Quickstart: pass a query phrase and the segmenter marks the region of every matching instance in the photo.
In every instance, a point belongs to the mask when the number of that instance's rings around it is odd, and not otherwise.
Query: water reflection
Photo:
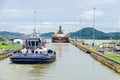
[[[58,57],[63,57],[61,56],[66,54],[69,53],[69,44],[67,43],[54,43],[53,42],[52,47],[56,52]]]
[[[48,44],[47,43],[47,47],[52,48],[56,51],[57,57],[56,61],[52,63],[46,64],[39,64],[29,65],[11,64],[10,59],[8,58],[1,61],[0,62],[0,80],[34,80],[118,80],[120,79],[120,75],[99,62],[93,59],[90,55],[86,54],[70,44],[63,43],[58,44],[54,43],[50,44],[52,43]]]

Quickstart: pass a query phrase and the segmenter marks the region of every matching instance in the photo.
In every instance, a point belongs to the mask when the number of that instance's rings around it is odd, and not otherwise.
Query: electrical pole
[[[92,47],[94,47],[95,43],[95,8],[93,8],[93,40]]]

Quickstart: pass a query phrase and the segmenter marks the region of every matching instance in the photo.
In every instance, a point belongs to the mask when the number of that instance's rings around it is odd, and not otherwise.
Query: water
[[[70,44],[60,44],[62,43],[57,44],[53,43],[55,44],[47,44],[47,47],[52,48],[56,51],[57,55],[57,58],[55,62],[47,64],[40,64],[30,65],[12,64],[9,59],[10,58],[5,59],[1,61],[0,62],[0,80],[120,80],[120,75],[114,71],[97,61],[92,58],[89,54],[86,54]]]

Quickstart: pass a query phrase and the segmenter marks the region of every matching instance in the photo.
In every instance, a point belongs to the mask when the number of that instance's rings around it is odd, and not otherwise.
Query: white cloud
[[[39,0],[31,0],[32,1],[26,0],[16,0],[12,1],[6,0],[2,4],[3,6],[1,10],[0,8],[0,30],[5,30],[13,32],[20,32],[30,34],[34,26],[34,14],[33,12],[35,8],[37,11],[37,20],[35,21],[39,21],[35,24],[37,24],[37,28],[42,32],[49,32],[53,30],[54,28],[58,28],[60,24],[61,25],[66,29],[69,29],[69,31],[74,31],[78,28],[75,27],[80,24],[79,23],[75,16],[79,13],[82,13],[78,15],[80,16],[78,17],[82,19],[82,26],[84,27],[88,26],[86,27],[92,26],[91,20],[93,20],[93,10],[88,10],[91,9],[94,7],[96,7],[96,14],[95,12],[96,18],[96,28],[103,30],[110,31],[110,29],[106,26],[108,26],[106,22],[113,22],[109,19],[105,19],[107,15],[107,17],[109,17],[113,16],[112,19],[113,21],[116,20],[116,17],[119,16],[120,12],[119,11],[119,5],[120,1],[118,0],[62,0],[58,1],[54,0],[55,1]],[[120,19],[116,22],[120,24]],[[103,25],[97,26],[97,24],[105,24]],[[117,30],[117,26],[113,29]],[[27,1],[30,4],[26,4]],[[55,6],[54,4],[55,2]],[[63,4],[60,4],[61,3]],[[88,11],[85,11],[86,10]],[[62,22],[63,21],[65,22]]]
[[[27,34],[31,34],[33,30],[34,26],[34,24],[28,23],[22,23],[24,24],[16,23],[7,23],[4,22],[0,23],[0,31],[6,31],[15,32],[19,32]],[[76,22],[72,21],[74,22],[62,22],[62,29],[64,29],[70,32],[73,32],[85,27],[92,27],[91,23],[88,23],[82,22],[80,26],[79,23],[80,22]],[[42,22],[41,21],[42,25],[39,23],[38,22],[36,26],[37,31],[39,31],[41,33],[45,33],[50,32],[55,30],[53,29],[58,29],[60,25],[60,23],[48,22]],[[119,31],[119,27],[120,29],[119,25],[108,23],[104,24],[96,24],[95,27],[96,29],[106,32],[110,32]]]
[[[76,25],[80,23],[78,22],[72,21],[70,22],[61,22],[61,24],[66,25]]]
[[[1,10],[0,16],[4,17],[5,19],[5,17],[9,19],[16,18],[25,18],[26,16],[26,18],[34,15],[33,12],[33,10],[27,10],[13,9],[5,9]]]
[[[105,23],[107,24],[98,24],[96,25],[96,29],[109,33],[107,32],[120,32],[120,28],[118,24],[112,23],[114,24],[110,23]]]
[[[117,23],[118,24],[120,25],[120,16],[118,16]]]
[[[40,22],[41,25],[51,25],[55,23],[52,22]]]
[[[22,11],[15,9],[4,9],[3,12],[13,13],[20,12]]]
[[[35,22],[31,22],[25,23],[27,22],[23,23],[15,23],[5,22],[1,22],[0,25],[0,31],[6,31],[15,32],[19,32],[27,34],[31,34],[31,32],[32,32],[35,25],[33,23]],[[36,22],[36,27],[37,31],[41,32],[39,33],[44,33],[53,31],[53,30],[56,26],[58,23],[48,22]]]
[[[79,16],[80,18],[88,20],[92,20],[93,18],[93,14],[94,14],[93,10],[89,10],[87,11],[86,11],[80,15]],[[99,10],[95,10],[95,18],[100,18],[105,16],[106,15],[103,11]]]
[[[90,1],[86,0],[85,0],[86,4],[85,2],[86,5],[95,6],[106,4],[112,4],[118,2],[118,0],[88,0]]]

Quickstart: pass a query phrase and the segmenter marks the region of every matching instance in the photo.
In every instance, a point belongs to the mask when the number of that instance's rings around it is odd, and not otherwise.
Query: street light
[[[95,8],[93,8],[93,40],[92,47],[96,46],[95,45]]]
[[[80,35],[79,36],[82,41],[82,36],[81,32],[82,26],[82,22],[80,18],[80,23],[79,24],[80,28],[79,26],[80,30]]]

